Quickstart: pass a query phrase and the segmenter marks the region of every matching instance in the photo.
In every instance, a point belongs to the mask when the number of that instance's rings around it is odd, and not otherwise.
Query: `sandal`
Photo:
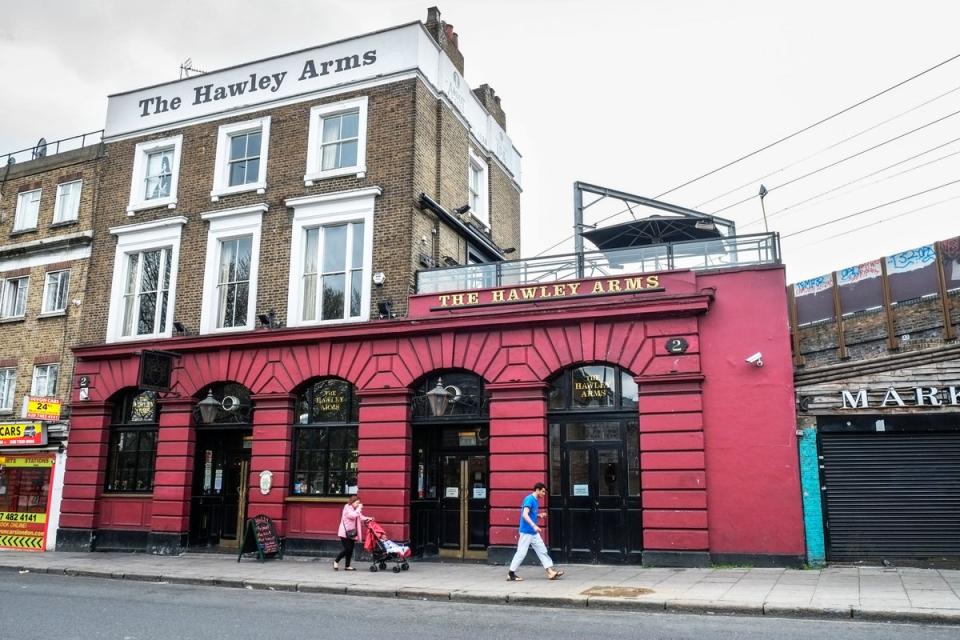
[[[548,579],[550,580],[554,580],[564,575],[564,571],[560,570],[555,570],[551,572],[549,570],[548,573]]]

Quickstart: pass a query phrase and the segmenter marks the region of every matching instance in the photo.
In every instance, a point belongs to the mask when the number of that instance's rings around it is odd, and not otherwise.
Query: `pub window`
[[[354,386],[348,382],[337,379],[325,379],[310,384],[297,397],[293,460],[290,493],[295,496],[310,496],[315,497],[348,495],[357,493],[358,431],[358,404]]]
[[[432,374],[423,378],[412,399],[413,421],[430,421],[459,420],[466,417],[485,417],[489,415],[489,397],[484,388],[484,381],[480,376],[468,372],[449,371]],[[442,393],[439,400],[435,397],[431,402],[431,395],[436,396],[438,391]]]
[[[182,141],[182,135],[136,144],[131,183],[130,197],[127,209],[128,215],[143,209],[166,206],[174,209],[177,203],[177,190]]]
[[[121,399],[114,407],[113,421],[111,425],[105,490],[109,492],[138,493],[147,493],[152,492],[156,452],[158,425],[158,411],[155,391],[132,391],[123,395]]]
[[[256,190],[263,194],[266,187],[266,173],[270,124],[270,116],[259,119],[224,125],[219,128],[213,185],[210,198],[216,202],[220,196]]]
[[[554,379],[548,392],[548,405],[550,410],[579,410],[610,411],[636,409],[638,405],[638,386],[630,373],[614,366],[596,364],[579,367],[567,370]]]
[[[314,106],[311,110],[308,138],[307,166],[304,178],[306,186],[311,186],[315,180],[344,175],[355,175],[362,178],[366,171],[365,155],[366,141],[367,97],[359,98],[335,103]]]

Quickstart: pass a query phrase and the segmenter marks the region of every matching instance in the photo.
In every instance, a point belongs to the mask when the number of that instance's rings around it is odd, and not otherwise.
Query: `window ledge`
[[[0,409],[0,416],[8,416],[13,415],[14,412],[12,408],[10,409],[2,408],[4,409]]]
[[[37,319],[42,319],[64,317],[67,315],[66,309],[62,310],[42,313],[37,316]]]
[[[345,504],[351,496],[347,495],[342,497],[336,496],[318,496],[312,497],[308,496],[292,495],[285,498],[285,502],[327,503],[338,503]]]
[[[25,315],[24,316],[8,317],[0,318],[0,324],[9,324],[23,322],[27,319]]]
[[[212,191],[210,195],[212,202],[218,202],[222,197],[239,194],[254,192],[254,191],[259,195],[263,195],[266,191],[266,187],[265,183],[258,183],[256,184],[242,185],[242,187],[237,187]]]
[[[78,225],[80,221],[77,219],[70,220],[66,220],[59,222],[52,223],[50,226],[51,229],[60,228]]]
[[[366,166],[355,166],[307,174],[304,177],[305,186],[313,186],[316,181],[320,181],[331,178],[347,176],[353,176],[357,178],[364,178],[366,173]]]
[[[119,498],[149,498],[153,496],[153,491],[133,492],[115,492],[104,490],[102,497]]]
[[[145,201],[129,205],[126,210],[128,216],[132,216],[134,213],[151,209],[160,208],[166,208],[172,210],[176,208],[177,202],[177,198],[168,198],[164,199],[159,199],[155,201]]]
[[[29,228],[22,229],[12,230],[9,235],[11,238],[37,232],[39,227],[33,227]]]

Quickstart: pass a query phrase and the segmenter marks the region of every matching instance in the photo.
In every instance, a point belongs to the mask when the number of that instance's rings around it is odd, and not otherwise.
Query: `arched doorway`
[[[568,369],[551,381],[548,396],[550,470],[549,477],[549,518],[550,546],[557,556],[568,562],[601,563],[637,563],[641,562],[642,540],[638,421],[638,387],[631,374],[615,366],[594,364]]]
[[[211,385],[202,392],[194,414],[196,430],[195,462],[192,487],[189,540],[190,545],[196,547],[237,547],[245,516],[248,494],[248,481],[252,441],[252,406],[249,392],[244,386],[233,383]]]
[[[489,535],[489,422],[488,399],[482,378],[469,372],[446,371],[425,376],[416,386],[412,402],[413,448],[411,518],[413,547],[420,554],[434,554],[453,559],[486,559]]]

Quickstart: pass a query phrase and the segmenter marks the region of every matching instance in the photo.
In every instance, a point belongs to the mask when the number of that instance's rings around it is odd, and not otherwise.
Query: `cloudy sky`
[[[960,53],[960,3],[951,0],[898,2],[848,0],[824,2],[605,0],[449,0],[439,4],[444,19],[456,27],[470,85],[491,84],[502,98],[511,137],[523,155],[523,256],[572,250],[572,183],[578,179],[652,198],[843,109]],[[665,201],[732,218],[741,233],[762,232],[759,184],[770,190],[765,202],[770,229],[781,233],[789,280],[793,281],[960,234],[960,182],[960,142],[960,62],[959,58],[799,136],[662,197]],[[108,2],[29,1],[7,0],[0,28],[0,77],[5,78],[0,107],[0,154],[33,145],[41,135],[51,140],[103,128],[107,94],[178,79],[180,63],[190,57],[199,68],[212,70],[424,18],[430,2],[356,0],[352,1]],[[588,224],[620,211],[602,203],[588,211]],[[630,219],[625,213],[604,224]]]

